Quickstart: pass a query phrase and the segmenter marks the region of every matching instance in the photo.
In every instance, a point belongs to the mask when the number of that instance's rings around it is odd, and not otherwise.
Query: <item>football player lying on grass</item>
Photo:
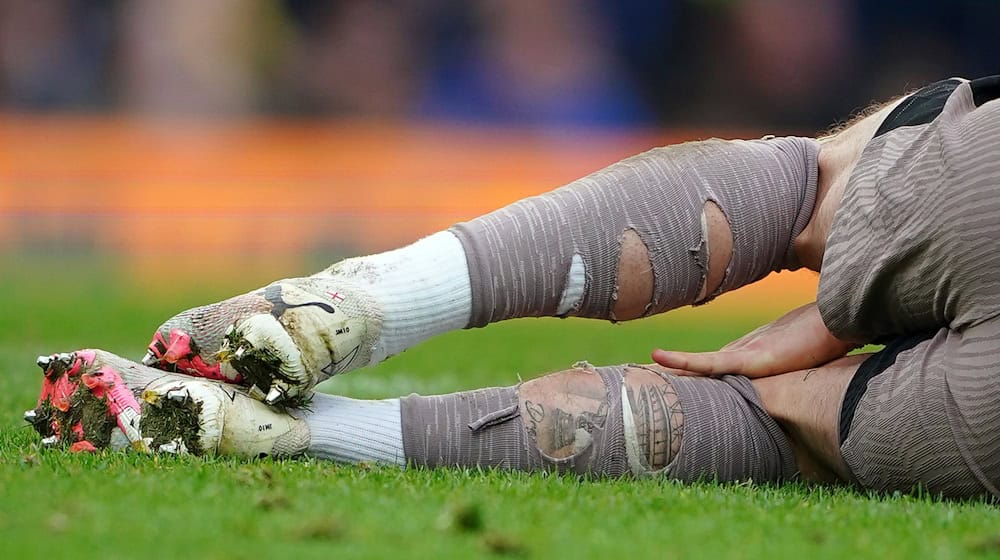
[[[128,445],[154,451],[320,457],[338,461],[565,471],[596,476],[654,475],[687,481],[698,479],[776,481],[794,478],[852,483],[875,490],[909,490],[919,484],[932,493],[955,497],[1000,495],[999,323],[995,311],[1000,305],[1000,221],[1000,78],[940,81],[871,110],[839,130],[819,139],[792,137],[686,143],[637,155],[545,195],[523,200],[395,251],[343,261],[313,276],[278,281],[257,291],[179,314],[158,329],[141,366],[96,350],[39,358],[46,377],[37,407],[26,415],[47,441],[84,449]],[[381,361],[439,333],[526,316],[573,316],[622,321],[704,302],[777,271],[802,267],[822,272],[816,301],[710,354],[653,351],[654,364],[595,367],[585,363],[514,386],[434,396],[366,401],[313,393],[317,382]],[[878,354],[847,356],[850,349],[875,341],[887,344]]]

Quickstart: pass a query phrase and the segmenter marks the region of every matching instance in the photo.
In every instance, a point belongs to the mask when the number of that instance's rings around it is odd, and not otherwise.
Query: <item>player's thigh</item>
[[[997,315],[1000,303],[1000,227],[1000,159],[995,154],[1000,123],[1000,100],[975,108],[967,86],[950,97],[940,117],[925,125],[895,129],[870,141],[851,177],[832,225],[824,258],[817,301],[827,326],[840,337],[865,342],[892,335],[948,327],[961,330]]]
[[[958,498],[985,495],[1000,496],[997,488],[1000,484],[1000,321],[991,321],[959,332],[942,329],[928,334],[897,338],[862,364],[849,385],[842,404],[840,434],[842,456],[853,477],[864,487],[881,491],[908,491],[919,485],[932,493]]]

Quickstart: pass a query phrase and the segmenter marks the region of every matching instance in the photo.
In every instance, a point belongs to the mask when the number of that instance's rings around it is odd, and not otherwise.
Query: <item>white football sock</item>
[[[382,328],[369,364],[377,364],[387,358],[438,334],[467,327],[471,313],[471,286],[465,252],[459,240],[448,231],[434,234],[403,248],[379,254],[348,259],[333,266],[320,274],[345,277],[358,281],[378,303],[383,315]]]
[[[360,400],[325,394],[316,394],[310,405],[310,410],[303,410],[295,414],[303,419],[310,429],[311,441],[306,454],[313,457],[347,463],[372,462],[386,464],[405,465],[401,427],[400,404],[399,399],[374,400]]]

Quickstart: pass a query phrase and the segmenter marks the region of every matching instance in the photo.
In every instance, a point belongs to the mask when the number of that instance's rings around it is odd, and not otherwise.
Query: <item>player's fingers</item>
[[[680,375],[708,375],[739,374],[750,375],[755,372],[748,371],[748,351],[724,351],[701,353],[675,352],[657,349],[652,352],[652,359],[662,366],[678,370]]]

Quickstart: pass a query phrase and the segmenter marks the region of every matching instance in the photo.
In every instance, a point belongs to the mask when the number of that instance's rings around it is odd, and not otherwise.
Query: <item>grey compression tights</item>
[[[772,271],[798,267],[791,242],[809,221],[816,195],[818,144],[812,139],[787,137],[752,141],[708,140],[655,149],[622,161],[554,191],[523,200],[479,218],[451,227],[464,246],[470,270],[473,309],[469,326],[476,327],[504,319],[528,316],[578,316],[613,320],[619,285],[619,255],[627,232],[633,232],[645,247],[652,275],[652,295],[641,316],[709,300],[715,295],[761,279]],[[705,212],[707,203],[713,203],[725,217],[732,234],[732,254],[720,284],[705,292],[709,257]]]
[[[420,466],[494,467],[530,471],[547,470],[599,477],[659,475],[682,481],[708,480],[729,481],[776,481],[793,477],[796,471],[793,452],[781,428],[766,414],[751,383],[746,377],[726,376],[719,379],[672,376],[657,367],[633,366],[595,367],[580,363],[572,369],[537,378],[514,387],[493,388],[429,397],[413,395],[400,401],[404,455],[409,463]]]

